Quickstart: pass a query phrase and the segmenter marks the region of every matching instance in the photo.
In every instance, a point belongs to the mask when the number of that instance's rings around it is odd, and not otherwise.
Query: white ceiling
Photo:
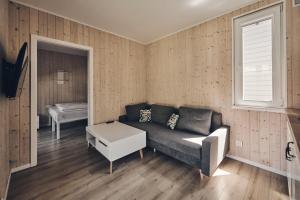
[[[256,0],[11,0],[33,7],[71,19],[115,34],[124,37],[146,44],[171,34],[209,19],[239,8],[250,3],[258,1]]]

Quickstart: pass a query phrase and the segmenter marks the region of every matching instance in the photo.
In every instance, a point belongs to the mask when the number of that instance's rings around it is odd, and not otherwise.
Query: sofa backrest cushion
[[[140,110],[148,109],[149,107],[150,106],[146,103],[138,103],[140,104],[129,105],[125,106],[126,113],[128,121],[139,121],[140,115]]]
[[[194,108],[184,107],[180,107],[179,110],[179,118],[177,126],[178,129],[189,131],[204,135],[209,135],[210,133],[211,124],[212,120],[212,110],[206,109]]]
[[[151,118],[152,122],[158,123],[163,125],[167,125],[166,124],[170,117],[174,112],[175,110],[175,108],[168,106],[154,104],[152,105],[151,106]]]
[[[223,114],[219,113],[213,111],[212,115],[212,119],[210,131],[212,132],[221,127],[222,125],[222,115]]]

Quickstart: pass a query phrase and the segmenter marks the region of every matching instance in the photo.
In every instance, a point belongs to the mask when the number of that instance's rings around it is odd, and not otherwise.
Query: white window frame
[[[232,46],[233,50],[232,57],[232,78],[233,76],[232,87],[233,92],[232,101],[233,107],[237,108],[255,110],[267,110],[285,112],[283,111],[287,106],[287,78],[286,55],[286,43],[285,36],[286,38],[285,13],[285,2],[278,2],[276,3],[234,18],[232,20]],[[242,46],[242,26],[269,18],[272,18],[273,23],[277,21],[278,23],[272,26],[272,33],[273,37],[272,42],[273,67],[272,74],[272,85],[273,101],[268,102],[256,101],[247,101],[243,100],[243,85]]]

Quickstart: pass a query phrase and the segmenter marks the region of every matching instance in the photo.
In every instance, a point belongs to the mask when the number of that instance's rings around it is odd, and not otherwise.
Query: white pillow
[[[175,127],[179,118],[179,115],[177,115],[173,113],[170,117],[167,123],[167,126],[172,130],[174,130]]]
[[[146,122],[150,122],[151,120],[151,109],[147,109],[143,110],[140,110],[140,117],[139,122],[143,122],[142,123]]]

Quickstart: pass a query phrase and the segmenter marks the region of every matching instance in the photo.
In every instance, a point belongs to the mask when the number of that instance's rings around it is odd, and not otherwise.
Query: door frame
[[[31,82],[30,80],[31,86],[31,111],[30,115],[31,123],[31,160],[30,167],[33,167],[37,165],[37,119],[36,121],[37,113],[37,58],[38,42],[48,43],[54,45],[60,46],[86,51],[87,53],[87,65],[88,82],[87,86],[88,94],[88,125],[94,125],[93,94],[93,48],[89,46],[82,45],[70,42],[59,40],[33,34],[31,34]]]

